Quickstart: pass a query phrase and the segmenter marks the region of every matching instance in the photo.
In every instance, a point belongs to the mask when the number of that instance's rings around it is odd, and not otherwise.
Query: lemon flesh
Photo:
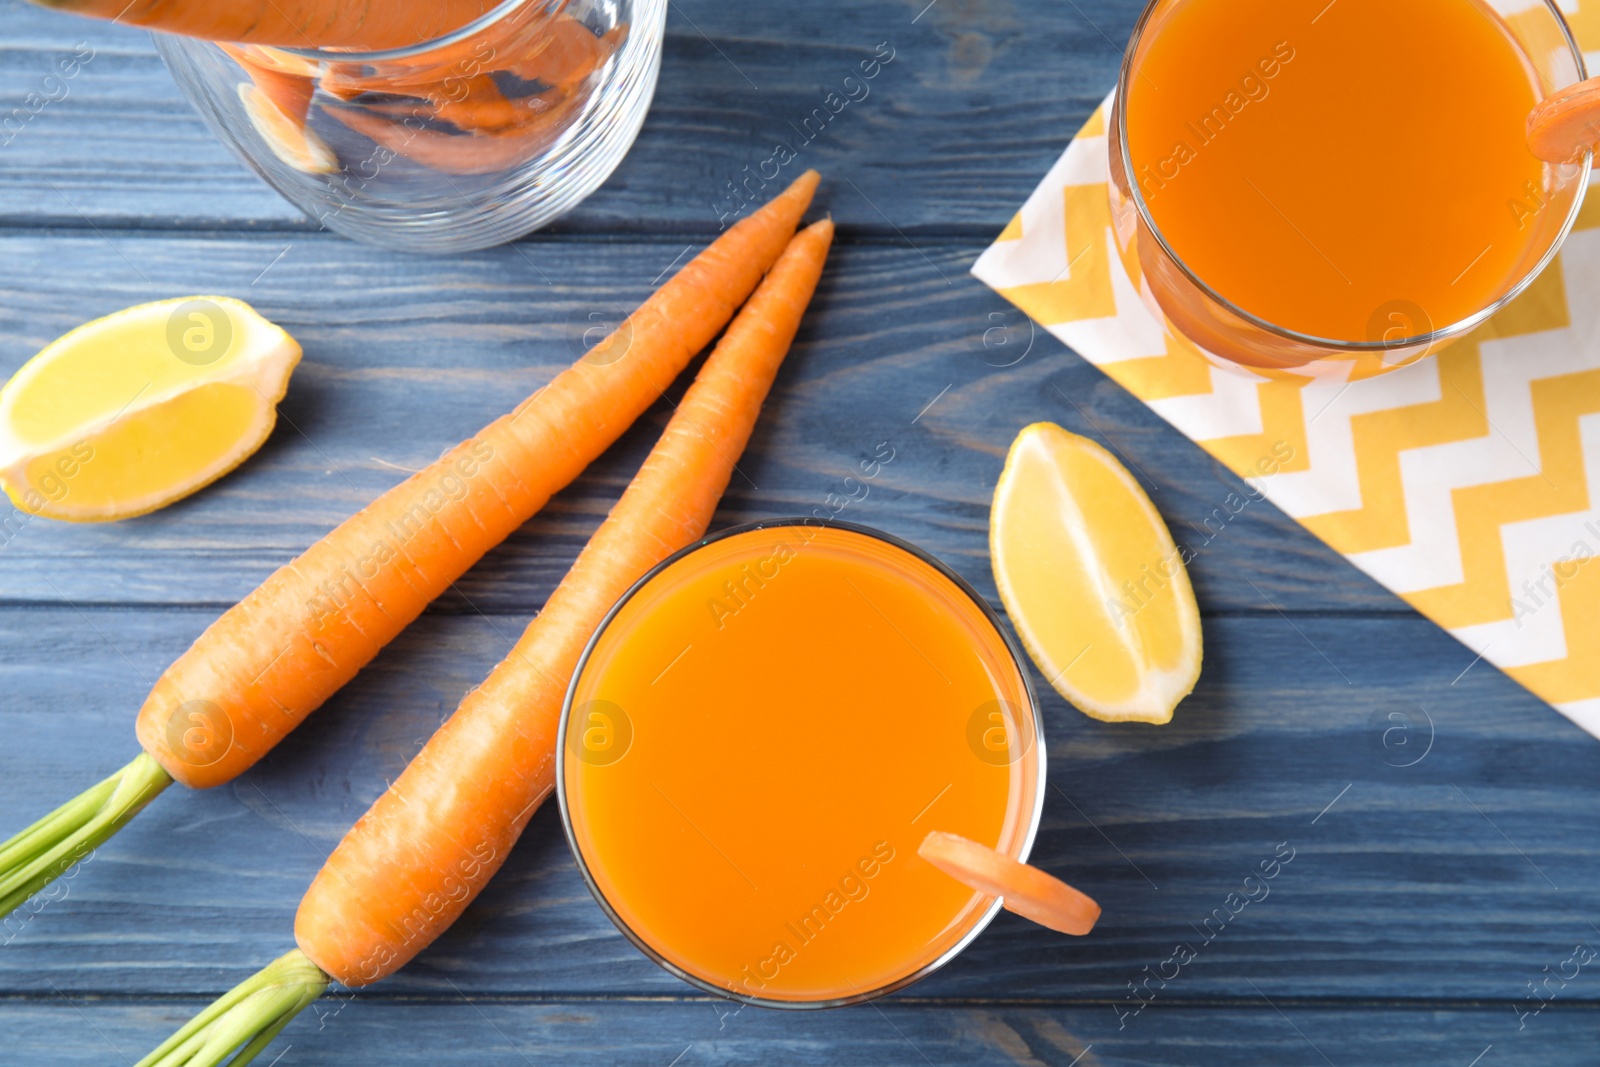
[[[990,527],[992,564],[1000,596],[1026,648],[1050,684],[1084,714],[1106,721],[1169,722],[1176,705],[1193,690],[1203,657],[1199,614],[1183,558],[1155,507],[1128,471],[1100,445],[1052,424],[1039,422],[1024,429],[1013,443],[995,492]]]
[[[82,522],[110,521],[143,514],[188,495],[238,466],[267,439],[301,349],[292,338],[245,303],[227,297],[188,297],[135,306],[79,327],[45,347],[0,390],[0,486],[20,510],[47,517]]]

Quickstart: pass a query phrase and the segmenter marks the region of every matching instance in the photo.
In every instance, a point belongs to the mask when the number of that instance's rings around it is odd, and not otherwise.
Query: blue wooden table
[[[841,226],[831,266],[716,525],[810,511],[882,440],[897,456],[847,517],[917,541],[995,598],[986,552],[987,503],[1007,445],[1020,426],[1044,418],[1112,444],[1142,472],[1175,532],[1199,526],[1239,485],[1232,476],[966,273],[1110,85],[1138,5],[1132,0],[974,0],[748,5],[689,0],[671,12],[659,93],[636,148],[606,186],[568,218],[512,248],[440,260],[386,254],[316,231],[215,144],[173,87],[145,35],[2,0],[0,16],[0,377],[70,326],[134,302],[200,291],[244,297],[303,341],[306,352],[271,442],[242,469],[187,503],[110,527],[14,522],[0,542],[0,833],[9,833],[136,754],[131,720],[153,678],[220,612],[344,517],[541,384],[580,353],[585,330],[636,305],[669,266],[716,233],[721,189],[757,165],[880,45],[893,53],[879,77],[800,152],[826,176],[817,204]],[[576,872],[552,809],[540,812],[500,876],[451,931],[393,980],[305,1013],[262,1064],[862,1064],[1595,1065],[1600,1052],[1600,745],[1367,579],[1266,503],[1251,503],[1191,564],[1205,623],[1206,671],[1170,726],[1096,724],[1047,695],[1050,787],[1035,860],[1103,901],[1106,915],[1091,938],[1068,940],[1005,914],[955,963],[900,996],[830,1013],[773,1013],[700,996],[647,961],[604,919]],[[663,426],[663,404],[261,764],[229,786],[201,794],[172,789],[53,894],[0,927],[0,1065],[130,1064],[209,999],[290,947],[293,908],[325,854],[535,613]],[[92,53],[66,90],[36,96],[57,58]],[[1283,862],[1266,895],[1244,896],[1243,877],[1273,857]]]

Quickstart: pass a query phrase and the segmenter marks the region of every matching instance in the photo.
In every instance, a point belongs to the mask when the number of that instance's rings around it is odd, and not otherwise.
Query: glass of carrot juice
[[[585,651],[568,694],[557,764],[557,791],[566,832],[585,879],[605,912],[633,943],[668,971],[699,988],[749,1003],[782,1008],[836,1007],[882,995],[916,981],[958,954],[991,920],[1000,904],[946,876],[918,856],[917,846],[931,829],[957,833],[1023,861],[1030,850],[1042,811],[1046,759],[1035,700],[1018,650],[981,597],[937,560],[887,535],[849,524],[785,520],[740,527],[698,543],[657,566],[616,605]]]
[[[1171,328],[1211,354],[1248,367],[1329,369],[1347,363],[1351,375],[1378,373],[1414,362],[1475,328],[1523,291],[1552,259],[1577,216],[1589,177],[1590,156],[1565,166],[1542,162],[1526,147],[1527,118],[1539,99],[1586,77],[1584,57],[1552,0],[1151,0],[1132,33],[1109,123],[1112,216],[1119,254],[1147,303]]]

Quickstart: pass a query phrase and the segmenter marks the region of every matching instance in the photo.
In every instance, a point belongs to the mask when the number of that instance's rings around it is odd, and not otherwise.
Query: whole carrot
[[[370,50],[401,48],[438,38],[469,23],[495,6],[495,0],[430,0],[426,4],[394,0],[256,0],[34,0],[53,9],[206,40],[313,48],[343,47]]]
[[[215,622],[157,681],[138,716],[137,735],[145,751],[117,773],[0,845],[0,916],[9,912],[112,835],[174,779],[197,789],[225,783],[252,765],[353,676],[460,575],[569,483],[647,408],[729,319],[781,253],[819,180],[811,170],[763,208],[722,235],[654,294],[614,332],[518,408],[383,495],[278,571]]]
[[[825,220],[797,235],[713,352],[642,468],[512,652],[464,702],[341,842],[313,882],[296,913],[294,949],[216,1002],[143,1060],[137,1067],[210,1067],[239,1050],[232,1067],[246,1063],[334,978],[351,987],[371,984],[401,967],[450,926],[501,865],[530,818],[553,788],[559,712],[582,650],[612,604],[654,565],[704,534],[814,289],[831,241],[833,225]]]

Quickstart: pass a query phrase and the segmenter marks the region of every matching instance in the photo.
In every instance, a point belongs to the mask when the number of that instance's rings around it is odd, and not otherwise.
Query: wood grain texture
[[[0,596],[9,601],[230,605],[339,521],[543,384],[645,296],[687,243],[570,241],[519,246],[450,259],[394,256],[329,236],[198,237],[119,233],[103,235],[0,235],[0,261],[30,265],[0,280],[0,375],[8,375],[51,339],[89,317],[173,293],[212,292],[244,298],[296,336],[306,349],[272,438],[259,455],[204,494],[153,515],[104,527],[29,520],[0,545]],[[1179,538],[1199,551],[1192,571],[1206,611],[1345,610],[1408,612],[1408,608],[1265,502],[1251,504],[1230,521],[1221,507],[1240,482],[1137,402],[968,275],[979,242],[841,243],[718,516],[724,522],[813,513],[880,442],[889,441],[896,457],[843,517],[884,528],[933,550],[993,599],[986,533],[989,497],[1011,439],[1028,422],[1046,418],[1109,443],[1134,465]],[[670,413],[663,403],[573,487],[465,578],[445,603],[454,610],[528,611],[540,605],[635,470]],[[815,211],[828,210],[841,192],[830,182]]]
[[[795,130],[880,42],[889,42],[895,56],[860,102],[850,104],[804,149],[794,166],[848,174],[856,187],[831,205],[841,226],[885,232],[961,228],[986,236],[998,231],[1112,84],[1133,18],[1138,6],[1125,0],[1078,0],[1077,5],[1001,0],[942,0],[917,18],[927,0],[817,5],[731,5],[695,0],[672,9],[658,94],[635,148],[604,188],[554,228],[554,232],[715,230],[722,187],[771,155],[776,140],[798,141]],[[143,31],[93,23],[8,0],[0,4],[0,117],[22,102],[60,55],[84,40],[96,56],[69,85],[67,97],[39,112],[0,152],[0,220],[109,225],[312,228],[298,213],[267,191],[210,136],[177,90]]]
[[[1120,1031],[1108,1007],[1005,1007],[886,1002],[820,1014],[743,1010],[708,1001],[504,1002],[456,997],[449,1003],[394,1003],[366,995],[344,1003],[328,1000],[292,1023],[275,1047],[282,1067],[325,1067],[380,1063],[394,1067],[524,1067],[535,1064],[703,1067],[752,1063],[838,1067],[925,1067],[929,1064],[1041,1067],[1193,1067],[1198,1064],[1262,1067],[1346,1065],[1409,1067],[1433,1063],[1480,1067],[1496,1063],[1537,1063],[1544,1067],[1592,1067],[1596,1016],[1593,1003],[1570,1010],[1547,1009],[1520,1031],[1509,1008],[1312,1007],[1281,1001],[1266,990],[1282,1014],[1257,995],[1253,1005],[1156,1009]],[[70,1067],[129,1062],[188,1018],[193,1002],[71,1002],[0,1003],[0,1023],[18,1063],[47,1063]]]
[[[575,871],[553,809],[540,813],[498,880],[443,939],[384,987],[298,1020],[275,1049],[276,1064],[829,1064],[1268,1065],[1592,1065],[1600,973],[1588,966],[1535,1017],[1527,986],[1561,970],[1579,942],[1600,946],[1600,747],[1264,503],[1250,505],[1209,540],[1201,528],[1239,483],[1150,412],[969,277],[967,270],[1109,87],[1139,0],[955,0],[777,5],[673,4],[657,101],[633,151],[607,185],[569,217],[516,246],[448,260],[394,256],[319,234],[215,143],[178,93],[143,33],[0,1],[0,376],[80,321],[141,300],[205,291],[241,296],[290,329],[307,349],[275,434],[258,457],[196,498],[137,521],[87,528],[0,514],[0,828],[5,835],[132,757],[132,718],[151,681],[221,610],[362,504],[533,390],[583,351],[585,334],[633,308],[675,259],[716,232],[718,189],[764,157],[881,40],[896,60],[799,158],[828,178],[816,204],[842,225],[832,263],[716,525],[819,509],[880,440],[896,457],[843,514],[928,547],[994,599],[986,552],[987,498],[1015,430],[1043,418],[1112,444],[1146,485],[1179,539],[1201,549],[1191,568],[1206,618],[1206,673],[1169,727],[1092,723],[1045,691],[1051,786],[1034,860],[1099,898],[1106,916],[1092,938],[1068,941],[1004,914],[951,966],[884,1004],[821,1014],[760,1012],[697,998],[638,954],[604,918]],[[200,795],[174,787],[52,895],[0,922],[0,1066],[130,1063],[211,997],[289,947],[293,908],[327,850],[510,645],[643,458],[670,410],[663,404],[267,759],[232,785]],[[59,100],[3,126],[77,41],[95,54]],[[1261,899],[1240,905],[1244,877],[1285,846],[1294,852]],[[1163,986],[1175,949],[1180,942],[1196,954]]]
[[[1600,892],[1589,875],[1600,863],[1600,747],[1495,671],[1468,667],[1472,654],[1421,619],[1251,616],[1209,619],[1207,672],[1169,727],[1094,724],[1051,695],[1044,703],[1052,782],[1034,860],[1102,901],[1106,914],[1092,938],[1069,940],[1005,914],[954,964],[915,987],[917,997],[1115,999],[1186,941],[1199,955],[1162,995],[1175,1001],[1242,995],[1251,979],[1286,997],[1416,997],[1511,1001],[1585,939],[1599,944]],[[229,786],[200,794],[173,787],[64,885],[68,894],[14,929],[0,953],[0,991],[81,994],[196,994],[223,989],[289,947],[293,910],[325,854],[518,634],[524,616],[430,615],[419,621],[371,667],[254,769]],[[204,611],[52,608],[0,609],[6,774],[0,780],[1,831],[132,757],[132,714],[154,674],[205,624]],[[593,903],[572,863],[554,809],[544,810],[489,890],[441,940],[382,988],[393,993],[600,994],[680,994],[683,987],[632,949]],[[1293,855],[1257,903],[1228,905],[1228,896],[1285,842]],[[1411,733],[1386,737],[1388,708],[1410,711]]]

